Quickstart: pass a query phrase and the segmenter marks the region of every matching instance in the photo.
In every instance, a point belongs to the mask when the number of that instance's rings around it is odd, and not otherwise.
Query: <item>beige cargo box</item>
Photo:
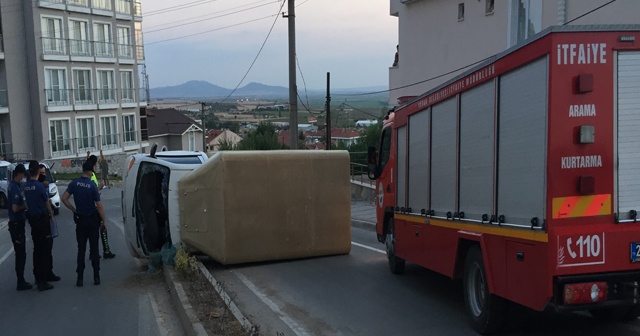
[[[231,151],[217,153],[201,166],[179,181],[181,239],[187,246],[198,250],[223,264],[230,264],[342,254],[348,254],[351,248],[349,156],[347,151]]]

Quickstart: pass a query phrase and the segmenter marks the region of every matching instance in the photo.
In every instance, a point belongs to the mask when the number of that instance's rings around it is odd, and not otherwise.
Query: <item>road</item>
[[[54,282],[55,289],[44,292],[32,291],[16,292],[13,249],[5,220],[0,220],[0,311],[0,334],[5,335],[137,335],[141,336],[164,335],[184,335],[161,274],[149,274],[145,263],[131,257],[126,248],[121,222],[120,189],[112,188],[101,192],[109,227],[109,238],[112,250],[117,255],[115,259],[101,260],[101,286],[94,286],[92,282],[92,270],[88,259],[84,287],[75,287],[76,244],[75,229],[70,212],[65,207],[56,218],[59,224],[60,236],[54,239],[53,257],[54,261],[54,272],[63,279],[59,282]],[[32,244],[29,238],[27,245],[27,262],[25,276],[33,284],[32,263]],[[6,210],[0,210],[4,219],[7,215]],[[67,186],[59,186],[62,191]],[[27,227],[28,238],[30,231]]]
[[[408,263],[404,275],[394,275],[390,273],[383,245],[377,242],[374,231],[352,228],[352,252],[348,255],[281,262],[261,263],[229,267],[224,267],[213,262],[205,262],[206,266],[252,323],[258,325],[262,335],[404,335],[475,335],[466,320],[461,281],[456,281]],[[505,335],[640,335],[640,320],[630,324],[607,324],[599,323],[586,314],[557,314],[553,312],[537,312],[518,306],[513,306],[510,313],[518,318],[510,318]]]

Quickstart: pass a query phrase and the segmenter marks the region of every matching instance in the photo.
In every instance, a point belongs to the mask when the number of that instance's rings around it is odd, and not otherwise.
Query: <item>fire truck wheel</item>
[[[390,218],[387,226],[386,239],[386,249],[387,255],[389,262],[390,269],[393,274],[401,274],[404,272],[405,264],[405,260],[400,258],[395,255],[395,234],[394,222],[393,218]]]
[[[507,310],[507,301],[490,293],[489,290],[481,251],[478,246],[472,246],[468,252],[465,263],[463,283],[464,288],[465,306],[471,318],[472,326],[479,334],[489,334],[497,332],[501,329],[504,323]]]

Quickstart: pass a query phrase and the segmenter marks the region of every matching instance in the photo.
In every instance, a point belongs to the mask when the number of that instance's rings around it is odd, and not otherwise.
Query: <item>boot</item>
[[[53,273],[52,273],[47,277],[47,281],[54,282],[56,282],[61,280],[61,278]]]
[[[76,283],[77,288],[78,287],[82,287],[83,285],[83,277],[82,275],[78,275]]]
[[[39,282],[37,285],[38,290],[42,292],[43,291],[49,290],[54,288],[53,286],[46,282]]]
[[[103,258],[106,259],[110,259],[115,258],[116,255],[109,251],[107,251],[103,253]]]
[[[98,272],[94,272],[94,285],[100,285],[100,277]]]
[[[29,290],[33,288],[33,286],[28,282],[27,282],[23,279],[18,281],[16,290],[18,291]]]

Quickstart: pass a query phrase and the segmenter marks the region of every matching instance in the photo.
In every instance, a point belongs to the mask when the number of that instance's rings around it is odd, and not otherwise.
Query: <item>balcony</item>
[[[37,2],[39,7],[52,9],[63,10],[63,12],[66,8],[64,0],[38,0]]]
[[[117,102],[116,93],[116,88],[103,88],[97,89],[98,105],[98,109],[116,109],[119,107]]]
[[[131,20],[133,19],[132,14],[132,4],[131,0],[116,0],[116,15],[117,19],[126,20]]]
[[[135,130],[131,131],[128,131],[124,132],[123,137],[123,142],[125,146],[137,145],[137,131]]]
[[[59,138],[55,140],[48,140],[50,147],[52,157],[60,157],[73,155],[73,145],[74,139],[70,138]]]
[[[133,47],[132,45],[124,44],[119,44],[118,47],[118,54],[119,62],[122,64],[134,64],[133,53]]]
[[[138,107],[138,103],[136,101],[135,93],[135,89],[120,89],[121,93],[120,100],[122,107],[123,108],[136,108]]]
[[[95,99],[95,90],[88,88],[76,88],[72,90],[74,99],[73,103],[75,111],[90,110],[92,111],[97,109],[97,105]]]
[[[81,61],[92,62],[94,61],[93,56],[91,45],[91,41],[85,40],[69,40],[69,46],[71,61]]]
[[[139,64],[144,64],[145,62],[145,55],[144,46],[140,45],[137,45],[136,48],[136,59]]]
[[[135,1],[134,4],[134,19],[137,21],[142,21],[142,9],[141,2],[137,1]]]
[[[9,112],[8,99],[7,94],[7,90],[5,89],[0,89],[0,114],[8,114]]]
[[[89,6],[89,1],[87,0],[67,0],[67,11],[74,12],[78,12],[88,14],[92,13],[91,12],[91,10]]]
[[[109,41],[94,41],[93,43],[94,47],[94,51],[96,59],[96,62],[100,62],[115,63],[116,61],[114,54],[114,44]]]
[[[47,112],[54,112],[69,111],[73,110],[70,99],[72,90],[66,89],[57,89],[45,89],[46,97],[46,102]]]
[[[111,149],[115,149],[119,147],[119,138],[120,134],[116,133],[111,133],[113,134],[105,134],[100,136],[101,140],[100,142],[101,146],[100,150],[101,149],[106,150]]]
[[[96,136],[88,136],[84,137],[79,137],[75,139],[74,139],[76,143],[76,152],[79,153],[83,153],[87,151],[95,151],[99,148],[97,148],[98,137]]]
[[[43,58],[44,60],[65,61],[69,61],[69,56],[67,52],[66,46],[66,42],[63,38],[47,37],[42,37],[42,46]]]
[[[92,13],[95,15],[99,15],[112,17],[113,15],[113,9],[111,4],[111,0],[92,0]]]

